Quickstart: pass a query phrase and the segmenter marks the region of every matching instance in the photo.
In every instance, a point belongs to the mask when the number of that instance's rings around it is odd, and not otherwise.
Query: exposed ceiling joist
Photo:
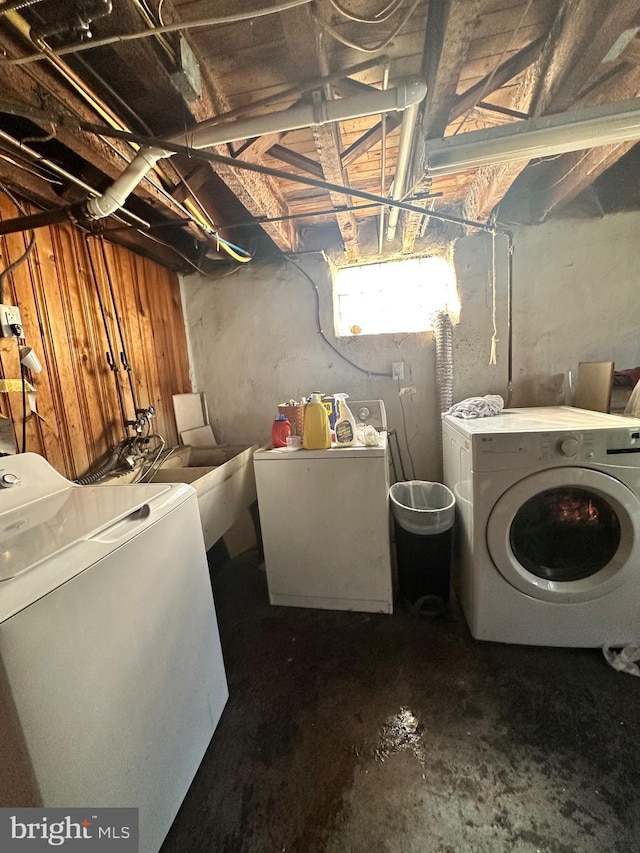
[[[479,0],[461,3],[444,0],[429,5],[429,9],[423,53],[422,65],[427,85],[427,95],[419,125],[417,142],[413,159],[412,184],[427,187],[431,184],[424,180],[425,155],[424,140],[443,136],[449,121],[449,117],[457,99],[457,87],[477,22],[480,5]],[[402,222],[402,238],[403,252],[408,255],[414,251],[415,242],[423,223],[423,218],[414,212],[404,216]]]
[[[565,0],[559,9],[548,35],[539,60],[529,68],[520,85],[515,100],[521,110],[535,116],[556,112],[556,97],[560,104],[567,91],[577,92],[588,85],[590,78],[577,75],[575,68],[582,68],[582,74],[593,74],[611,47],[620,30],[617,16],[624,10],[625,17],[631,15],[631,5],[640,13],[640,0],[622,0],[609,4],[594,5],[586,0]],[[518,176],[528,164],[529,159],[526,155],[522,160],[500,165],[483,166],[478,170],[463,206],[466,217],[484,220],[504,196]],[[606,38],[599,38],[594,42],[595,29],[606,33]],[[586,53],[591,54],[587,64],[583,58]]]
[[[296,26],[287,28],[285,38],[291,52],[291,59],[310,76],[319,74],[327,76],[329,69],[328,61],[312,17],[308,9],[304,9],[298,17]],[[325,180],[333,184],[348,185],[348,180],[340,159],[341,145],[338,128],[334,123],[312,127],[312,133],[315,147]],[[346,258],[349,262],[356,261],[359,257],[357,221],[352,211],[336,212],[336,220],[342,239]],[[331,203],[337,208],[348,205],[349,199],[341,195],[330,193]],[[332,95],[331,88],[327,85],[324,93],[329,99]]]
[[[485,98],[489,96],[530,66],[538,57],[544,41],[544,37],[540,37],[512,56],[495,70],[491,72],[456,98],[450,110],[447,123],[451,123],[481,102]]]
[[[67,48],[78,36],[59,27],[82,0],[41,0],[0,18],[0,76],[5,112],[0,112],[0,130],[20,141],[52,128],[41,116],[74,112],[84,120],[84,132],[62,121],[53,140],[30,144],[63,170],[54,178],[24,152],[8,151],[0,140],[0,178],[46,208],[73,206],[101,192],[133,158],[136,144],[186,139],[170,159],[159,163],[159,174],[136,188],[126,205],[156,228],[165,221],[178,250],[186,238],[199,258],[204,227],[244,228],[233,241],[259,251],[298,251],[311,227],[332,224],[321,233],[336,246],[324,244],[338,262],[381,259],[429,251],[433,243],[454,240],[457,229],[427,228],[421,200],[402,209],[403,240],[378,241],[372,223],[386,214],[390,178],[403,172],[408,134],[397,131],[404,114],[387,113],[385,146],[380,114],[332,112],[334,126],[316,125],[320,112],[287,129],[274,117],[299,101],[307,108],[315,92],[324,91],[327,107],[390,86],[400,77],[420,75],[429,85],[410,156],[405,192],[428,189],[435,195],[425,203],[449,222],[462,226],[484,220],[498,204],[515,221],[523,221],[525,206],[537,220],[560,208],[610,167],[633,142],[563,154],[550,162],[531,161],[521,136],[518,162],[458,170],[432,178],[425,170],[426,142],[435,150],[444,138],[473,142],[475,130],[509,127],[524,120],[574,112],[579,108],[609,105],[635,96],[634,82],[640,68],[640,0],[563,0],[405,0],[384,10],[373,0],[314,0],[314,8],[276,0],[258,0],[259,17],[238,11],[232,0],[219,0],[217,14],[242,20],[192,29],[189,22],[210,13],[204,0],[162,0],[161,21],[178,29],[159,34],[158,0],[121,0],[115,13],[95,20],[93,47],[77,54]],[[29,43],[29,26],[46,31],[48,58],[23,67],[10,65],[11,60],[45,47],[45,42]],[[88,124],[103,127],[106,120],[133,129],[133,137],[94,138]],[[370,206],[348,204],[349,192],[361,192],[372,201],[372,189],[380,200]],[[194,150],[199,144],[212,145],[206,164],[195,165]],[[39,117],[12,110],[8,100],[43,109]],[[190,101],[198,86],[192,75],[196,59],[200,67],[202,95]],[[203,141],[202,127],[230,127],[221,134]],[[601,199],[606,183],[599,178],[598,191]],[[80,94],[92,90],[95,104]],[[305,176],[310,180],[303,191],[298,185]],[[137,39],[146,26],[151,36]],[[626,169],[638,160],[625,157]]]

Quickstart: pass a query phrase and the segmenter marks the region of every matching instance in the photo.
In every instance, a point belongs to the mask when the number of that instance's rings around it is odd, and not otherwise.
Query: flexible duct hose
[[[450,316],[445,312],[439,312],[436,318],[435,325],[436,360],[436,381],[438,393],[439,412],[442,413],[451,407],[453,403],[453,328]]]
[[[113,452],[103,465],[95,471],[75,480],[74,483],[81,485],[88,485],[93,484],[101,480],[108,474],[115,470],[119,462],[122,445],[119,445]]]

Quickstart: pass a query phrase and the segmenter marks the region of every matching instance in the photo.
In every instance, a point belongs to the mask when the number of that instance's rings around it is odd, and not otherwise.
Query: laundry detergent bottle
[[[329,421],[327,410],[321,400],[321,395],[318,393],[313,393],[305,408],[305,413],[303,433],[303,448],[308,450],[323,449],[329,449],[331,446],[331,439]]]
[[[355,419],[346,402],[348,395],[341,393],[335,395],[337,402],[337,412],[335,426],[335,431],[336,441],[339,446],[349,446],[354,444],[356,440],[356,430]]]
[[[286,438],[291,435],[291,424],[284,414],[280,414],[278,418],[272,424],[271,434],[272,444],[274,448],[279,448],[286,447]]]

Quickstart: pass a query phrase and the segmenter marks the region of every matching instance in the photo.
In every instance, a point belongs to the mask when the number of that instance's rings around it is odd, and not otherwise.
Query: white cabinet
[[[392,613],[392,597],[388,504],[389,483],[387,447],[385,439],[380,447],[354,447],[315,451],[276,449],[257,451],[254,456],[255,474],[270,601],[277,605]]]

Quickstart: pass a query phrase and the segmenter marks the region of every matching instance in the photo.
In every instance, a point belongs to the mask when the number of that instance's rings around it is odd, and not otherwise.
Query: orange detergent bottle
[[[329,449],[331,446],[331,440],[329,420],[327,411],[321,400],[321,395],[318,393],[313,393],[305,409],[305,415],[303,433],[303,448],[308,450],[319,449]]]
[[[282,414],[272,423],[271,436],[272,444],[274,448],[286,447],[286,438],[291,435],[291,424],[284,414]]]

